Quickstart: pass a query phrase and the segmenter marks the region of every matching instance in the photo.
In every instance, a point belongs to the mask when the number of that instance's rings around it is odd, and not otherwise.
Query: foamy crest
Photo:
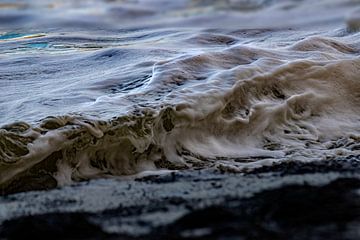
[[[134,102],[141,96],[148,96],[149,104],[143,99],[144,105],[135,107],[127,113],[110,119],[101,119],[84,115],[71,115],[46,118],[33,125],[19,122],[3,126],[0,131],[0,184],[3,189],[11,189],[29,179],[51,176],[60,185],[87,179],[135,174],[146,170],[206,167],[216,167],[233,171],[241,171],[245,168],[270,164],[275,161],[298,160],[302,161],[327,160],[340,156],[359,155],[360,135],[360,63],[358,43],[349,41],[356,38],[332,38],[310,37],[290,45],[276,49],[258,48],[241,44],[235,44],[220,50],[184,56],[156,63],[150,80],[139,90],[108,99],[114,104],[123,100]],[[156,102],[155,97],[162,100]]]

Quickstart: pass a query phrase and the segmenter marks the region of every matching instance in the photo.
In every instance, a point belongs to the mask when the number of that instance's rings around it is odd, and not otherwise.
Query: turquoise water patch
[[[35,43],[30,43],[26,44],[27,47],[39,49],[47,48],[49,45],[47,42],[39,42]]]
[[[17,38],[23,37],[27,35],[28,34],[13,33],[4,33],[6,34],[1,34],[0,36],[0,40],[5,40]]]

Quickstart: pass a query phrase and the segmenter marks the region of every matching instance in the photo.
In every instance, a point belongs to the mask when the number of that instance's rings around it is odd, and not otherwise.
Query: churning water
[[[7,187],[30,172],[40,178],[51,175],[60,185],[90,178],[130,175],[150,170],[197,168],[215,168],[241,172],[245,169],[281,161],[327,161],[360,155],[360,4],[358,0],[187,0],[180,1],[152,0],[122,0],[50,1],[0,1],[0,185]]]

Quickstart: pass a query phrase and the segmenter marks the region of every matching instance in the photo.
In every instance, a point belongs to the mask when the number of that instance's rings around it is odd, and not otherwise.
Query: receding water
[[[0,1],[0,169],[0,185],[7,186],[31,173],[39,178],[51,175],[60,185],[91,178],[130,175],[150,170],[197,168],[219,168],[223,170],[237,171],[281,161],[326,161],[360,155],[360,0],[195,0],[173,1],[167,0],[37,1]]]

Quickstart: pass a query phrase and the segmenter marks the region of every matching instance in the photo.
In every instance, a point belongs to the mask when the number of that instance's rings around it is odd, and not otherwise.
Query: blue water
[[[1,35],[0,36],[0,40],[10,40],[16,38],[18,38],[26,36],[26,34],[14,33],[6,33]]]

